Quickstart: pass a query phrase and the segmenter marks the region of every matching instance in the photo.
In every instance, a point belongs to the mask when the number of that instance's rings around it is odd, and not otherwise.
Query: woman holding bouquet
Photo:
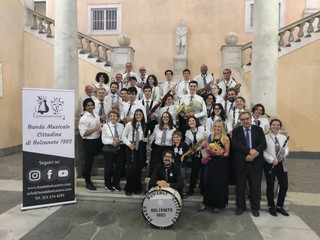
[[[230,141],[226,134],[223,124],[222,120],[218,120],[214,122],[213,129],[212,133],[209,135],[208,140],[204,143],[205,154],[201,162],[205,165],[204,169],[203,180],[204,194],[203,203],[198,206],[198,212],[204,211],[208,207],[212,207],[214,213],[219,213],[221,208],[225,208],[228,202],[228,167],[227,158],[225,158],[229,155],[230,145]]]

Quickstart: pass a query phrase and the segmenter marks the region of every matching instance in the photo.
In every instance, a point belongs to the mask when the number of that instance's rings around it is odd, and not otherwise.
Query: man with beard
[[[208,68],[207,65],[203,64],[202,64],[200,68],[201,74],[198,75],[193,79],[198,82],[198,88],[200,89],[204,87],[208,84],[213,80],[214,80],[213,73],[212,75],[208,75],[207,72],[208,72]]]
[[[118,84],[116,82],[112,82],[110,85],[110,93],[107,97],[106,95],[105,101],[108,106],[111,106],[111,109],[117,110],[120,113],[122,109],[122,100],[117,94],[118,88]]]
[[[226,114],[226,118],[230,112],[235,109],[235,100],[238,94],[238,91],[234,88],[229,88],[227,92],[227,99],[223,102],[221,103],[224,108]]]
[[[174,162],[174,154],[171,150],[167,150],[165,151],[164,151],[162,156],[163,158],[163,162],[156,165],[155,169],[152,174],[149,184],[150,187],[153,187],[158,186],[162,188],[166,188],[170,187],[178,191],[182,197],[182,189],[184,185],[183,179],[181,173],[179,166],[175,165]]]

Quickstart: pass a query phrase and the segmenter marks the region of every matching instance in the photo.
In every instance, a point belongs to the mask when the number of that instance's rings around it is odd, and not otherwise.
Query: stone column
[[[254,2],[253,31],[252,65],[251,92],[251,103],[253,104],[260,103],[264,105],[267,113],[272,116],[276,116],[277,104],[277,78],[278,56],[278,11],[274,11],[278,8],[278,0],[257,0]]]
[[[77,5],[77,0],[69,0],[67,1],[56,1],[55,5],[55,34],[54,57],[54,87],[57,89],[66,89],[75,90],[75,112],[77,115],[78,111],[79,84],[78,81],[78,46]]]

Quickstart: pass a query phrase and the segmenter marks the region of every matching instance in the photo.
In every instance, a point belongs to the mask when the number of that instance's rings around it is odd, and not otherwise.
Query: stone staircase
[[[126,196],[124,190],[123,191],[126,181],[124,176],[121,180],[120,185],[121,189],[120,193],[115,191],[111,192],[106,191],[104,187],[104,160],[101,154],[94,159],[94,163],[92,171],[92,177],[91,179],[93,183],[98,189],[95,191],[91,191],[85,188],[85,181],[81,177],[77,178],[76,183],[76,199],[82,201],[102,201],[113,202],[136,203],[142,203],[144,197],[144,193],[138,194],[134,194],[131,196]],[[192,206],[196,207],[198,203],[202,202],[202,196],[197,188],[194,195],[187,198],[183,200],[183,204],[187,206]],[[235,195],[235,185],[229,185],[229,201],[228,208],[234,209],[236,208]],[[266,197],[265,192],[265,182],[263,179],[262,184],[262,188],[261,209],[268,209]],[[285,207],[287,210],[292,203],[290,199],[286,198]],[[143,168],[142,181],[143,182],[146,175],[146,168]],[[188,176],[190,176],[191,169],[188,169]],[[249,209],[250,207],[247,199],[247,208]]]

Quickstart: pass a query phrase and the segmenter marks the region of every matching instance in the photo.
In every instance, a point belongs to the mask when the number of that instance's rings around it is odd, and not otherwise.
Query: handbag
[[[111,144],[106,144],[108,145],[104,145],[102,149],[103,152],[114,154],[117,154],[119,149],[118,147],[115,147]],[[113,134],[110,127],[108,123],[105,123],[108,125],[110,132],[113,138]]]

